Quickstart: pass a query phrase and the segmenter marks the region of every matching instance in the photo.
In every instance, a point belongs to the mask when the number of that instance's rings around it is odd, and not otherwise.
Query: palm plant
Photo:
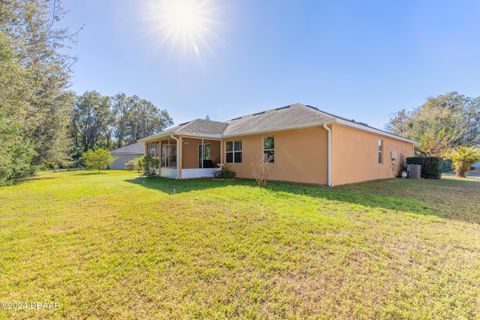
[[[460,146],[451,152],[450,156],[452,160],[452,164],[456,172],[456,176],[464,178],[467,172],[475,162],[480,160],[480,152],[477,148],[473,147]]]

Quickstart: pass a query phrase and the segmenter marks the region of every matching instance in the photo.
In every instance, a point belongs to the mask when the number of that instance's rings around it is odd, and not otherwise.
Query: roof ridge
[[[271,108],[258,111],[244,115],[235,117],[225,121],[226,123],[230,123],[232,121],[238,120],[246,117],[259,115],[264,114],[268,112],[278,111],[292,107],[296,107],[307,106],[301,103],[293,103],[291,104],[290,104],[280,107]]]
[[[198,121],[196,120],[205,121],[214,122],[219,123],[226,124],[228,123],[224,121],[220,121],[208,119],[200,119],[198,118],[191,121]]]
[[[187,128],[196,121],[200,119],[197,118],[195,119],[194,119],[185,124],[182,128],[177,129],[173,132],[175,133],[179,130],[183,130]]]

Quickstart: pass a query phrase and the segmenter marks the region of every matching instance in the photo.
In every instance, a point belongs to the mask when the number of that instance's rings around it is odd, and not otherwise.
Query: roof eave
[[[224,136],[221,134],[204,134],[186,133],[182,133],[184,132],[176,134],[179,136],[189,138],[207,138],[218,139],[222,139]]]
[[[187,137],[198,138],[206,138],[219,139],[223,138],[223,135],[219,134],[200,134],[184,132],[174,131],[176,132],[171,132],[162,134],[162,133],[144,138],[143,138],[137,141],[146,143],[158,140],[158,139],[165,138],[172,136],[172,135],[177,136]]]
[[[173,134],[174,135],[176,134],[174,133],[160,133],[155,135],[154,135],[143,138],[138,140],[137,142],[143,142],[145,143],[158,140],[160,138],[168,137],[169,136]]]

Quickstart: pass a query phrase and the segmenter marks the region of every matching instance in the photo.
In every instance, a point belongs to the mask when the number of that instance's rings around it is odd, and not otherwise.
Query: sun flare
[[[212,28],[215,23],[214,18],[215,9],[211,5],[209,0],[149,0],[146,14],[148,18],[154,25],[154,30],[160,34],[163,42],[168,42],[174,47],[180,47],[185,51],[192,51],[199,55],[201,48],[208,46],[213,34]]]

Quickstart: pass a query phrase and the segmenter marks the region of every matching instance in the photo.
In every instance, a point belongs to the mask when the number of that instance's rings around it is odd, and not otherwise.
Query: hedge
[[[406,159],[407,165],[412,164],[421,165],[421,174],[422,178],[429,179],[440,179],[442,174],[443,164],[443,159],[439,157],[409,157]]]

